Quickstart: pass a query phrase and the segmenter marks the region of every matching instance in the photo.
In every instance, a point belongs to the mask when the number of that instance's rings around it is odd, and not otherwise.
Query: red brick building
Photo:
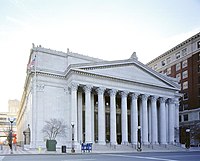
[[[180,101],[180,106],[179,110],[180,110],[179,116],[180,128],[180,143],[184,144],[186,140],[186,131],[190,133],[190,141],[191,145],[198,145],[200,142],[200,33],[197,34],[184,41],[163,54],[149,62],[147,65],[158,72],[162,73],[175,78],[179,79],[181,86],[181,92],[183,96]]]

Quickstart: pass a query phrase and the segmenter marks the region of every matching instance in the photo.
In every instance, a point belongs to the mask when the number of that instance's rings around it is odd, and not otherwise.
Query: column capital
[[[159,99],[160,103],[165,103],[167,99],[166,97],[160,97]]]
[[[140,94],[138,93],[134,93],[136,92],[132,93],[131,94],[132,99],[137,99]]]
[[[152,101],[157,101],[158,100],[158,96],[151,96],[148,98]]]
[[[123,97],[127,97],[127,96],[129,92],[127,91],[124,91],[120,92],[120,95]]]
[[[70,86],[70,89],[74,91],[78,89],[78,86],[79,84],[75,82],[72,82]]]
[[[141,97],[142,101],[147,101],[147,100],[150,95],[146,94],[142,94]]]
[[[175,99],[173,98],[169,98],[168,101],[169,104],[174,104],[175,103]]]
[[[175,97],[175,104],[179,104],[180,102],[179,101],[179,97]]]
[[[116,89],[113,89],[109,90],[110,97],[111,96],[116,96],[117,92],[117,90]]]
[[[85,85],[83,88],[85,92],[91,92],[92,88],[92,85]]]
[[[96,90],[99,95],[101,95],[105,93],[103,92],[107,89],[103,87],[98,87]]]

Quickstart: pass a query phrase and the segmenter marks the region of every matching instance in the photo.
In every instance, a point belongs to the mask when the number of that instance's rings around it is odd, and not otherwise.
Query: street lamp
[[[138,126],[138,138],[137,151],[142,151],[141,146],[141,126]]]
[[[190,129],[186,129],[186,139],[185,146],[188,150],[190,147]]]
[[[12,129],[13,123],[15,120],[15,118],[8,118],[9,122],[10,120],[11,128],[10,129],[8,139],[9,137],[9,144],[11,152],[11,155],[13,153],[12,144]]]
[[[71,152],[74,153],[75,153],[74,142],[74,122],[71,122],[72,130],[72,147]]]

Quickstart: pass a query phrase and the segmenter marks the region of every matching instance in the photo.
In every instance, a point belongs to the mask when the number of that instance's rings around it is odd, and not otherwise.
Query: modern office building
[[[183,96],[180,100],[180,109],[179,107],[180,112],[179,116],[180,126],[180,142],[184,145],[186,138],[186,131],[190,133],[191,145],[196,145],[200,143],[200,32],[184,41],[163,54],[146,64],[156,71],[164,74],[178,79],[181,85],[181,92]]]
[[[23,131],[30,127],[30,148],[45,147],[46,136],[42,132],[45,122],[53,118],[64,120],[68,127],[66,137],[57,137],[58,146],[64,145],[71,146],[72,138],[72,129],[71,125],[73,122],[74,128],[74,142],[77,148],[83,142],[104,145],[109,142],[112,145],[120,144],[127,145],[131,144],[136,145],[138,142],[138,129],[141,129],[141,138],[142,144],[173,144],[179,140],[177,135],[175,135],[175,128],[177,132],[179,126],[178,113],[178,105],[180,86],[177,79],[172,78],[154,71],[137,60],[136,53],[133,53],[129,59],[113,61],[107,61],[86,56],[70,52],[69,50],[65,53],[33,45],[30,54],[23,94],[17,120],[18,134],[18,139],[24,141]]]

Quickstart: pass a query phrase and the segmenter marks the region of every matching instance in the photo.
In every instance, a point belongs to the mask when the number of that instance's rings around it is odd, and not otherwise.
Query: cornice
[[[78,58],[91,61],[96,61],[94,62],[98,61],[102,61],[102,59],[95,58],[81,54],[72,52],[71,53],[68,49],[67,52],[64,52],[50,49],[50,48],[48,49],[41,46],[36,46],[38,47],[33,47],[32,50],[33,51],[46,53],[59,56],[65,57],[69,56]]]
[[[162,58],[170,54],[176,50],[180,48],[190,42],[199,37],[200,37],[200,32],[195,35],[191,37],[179,44],[174,47],[166,52],[157,57],[146,64],[147,65],[149,65]]]

